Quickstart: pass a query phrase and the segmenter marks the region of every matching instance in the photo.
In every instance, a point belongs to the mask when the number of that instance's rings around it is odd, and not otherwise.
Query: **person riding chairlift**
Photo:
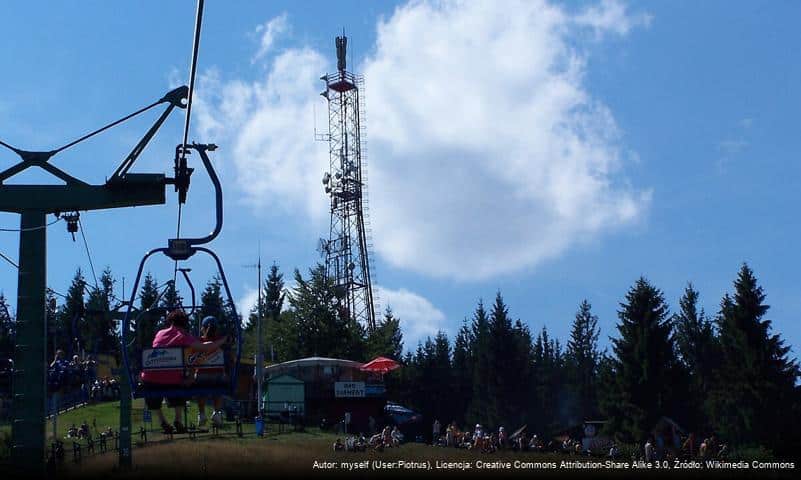
[[[201,341],[188,332],[188,317],[182,309],[176,309],[168,314],[167,319],[168,327],[157,332],[152,343],[152,348],[181,347],[188,347],[195,351],[202,352],[211,352],[217,350],[228,341],[226,337],[221,338],[214,341]],[[174,422],[172,426],[167,422],[161,410],[162,398],[146,398],[146,405],[149,410],[155,411],[160,421],[164,433],[185,433],[187,428],[181,423],[187,398],[173,398],[166,398],[168,406],[174,408]],[[191,381],[187,382],[182,368],[173,370],[153,371],[145,370],[141,372],[141,380],[146,385],[165,386],[169,385],[178,386],[187,386]]]
[[[195,379],[196,383],[207,383],[220,384],[225,382],[225,370],[223,366],[216,368],[207,368],[202,372],[198,370],[195,374]],[[201,323],[201,341],[208,342],[212,342],[221,338],[217,326],[217,320],[212,316],[206,316]],[[223,421],[223,396],[216,396],[212,398],[214,409],[212,416],[212,423],[217,426],[221,426]],[[202,396],[197,398],[197,402],[199,411],[198,418],[198,426],[201,427],[205,426],[207,422],[206,413],[206,402],[207,398]]]

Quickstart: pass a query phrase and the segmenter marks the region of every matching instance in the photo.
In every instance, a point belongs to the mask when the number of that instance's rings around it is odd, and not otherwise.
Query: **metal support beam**
[[[120,397],[120,402],[119,449],[118,456],[119,468],[123,471],[129,471],[132,467],[132,441],[131,437],[132,429],[132,387],[124,372],[120,375],[123,377],[119,383]],[[122,345],[126,345],[128,334],[123,330],[122,337],[123,341]],[[125,324],[122,322],[122,329],[125,329]]]
[[[11,212],[21,212],[33,210],[49,213],[75,211],[81,211],[164,204],[166,199],[165,194],[166,180],[164,174],[128,174],[123,181],[99,185],[0,185],[0,211]]]
[[[46,271],[46,212],[29,210],[22,213],[21,220],[18,284],[18,296],[15,355],[15,369],[12,384],[13,405],[12,446],[12,458],[15,465],[21,470],[33,473],[44,473],[45,446],[46,386],[47,359],[46,352],[47,330],[45,308]]]
[[[46,214],[54,212],[81,211],[161,204],[165,203],[166,180],[163,174],[128,174],[121,180],[103,185],[72,184],[68,185],[0,185],[0,211],[21,213],[18,291],[18,309],[14,377],[12,383],[13,402],[12,407],[12,457],[14,465],[19,471],[35,473],[37,477],[44,474],[45,456],[45,426],[47,395],[47,373],[48,361],[46,357],[47,325],[45,310],[46,272]],[[127,425],[123,425],[121,453],[127,450],[130,459],[130,417]],[[130,413],[130,388],[127,382],[121,382],[121,395],[124,405],[127,400]]]

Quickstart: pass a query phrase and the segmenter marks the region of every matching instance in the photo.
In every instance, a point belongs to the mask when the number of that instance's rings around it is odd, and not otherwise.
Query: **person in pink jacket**
[[[210,352],[216,350],[227,342],[227,337],[220,338],[214,341],[201,341],[188,332],[188,317],[183,310],[177,309],[169,313],[167,317],[168,327],[157,332],[152,343],[152,348],[177,347],[188,347],[195,351],[202,352]],[[162,398],[155,398],[146,398],[146,404],[148,409],[156,412],[165,433],[184,433],[186,429],[182,422],[183,413],[188,398],[166,398],[168,406],[174,408],[175,414],[175,419],[172,426],[167,422],[161,410]],[[186,378],[184,369],[174,369],[176,370],[142,371],[141,380],[146,385],[152,385],[160,387],[169,386],[188,386],[192,380]]]

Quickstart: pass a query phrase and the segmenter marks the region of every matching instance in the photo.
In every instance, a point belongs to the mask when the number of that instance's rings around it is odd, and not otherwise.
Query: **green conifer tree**
[[[600,357],[598,346],[598,340],[600,332],[597,325],[599,319],[592,312],[591,305],[585,298],[580,305],[575,315],[565,353],[565,360],[568,379],[568,390],[572,401],[567,405],[570,410],[568,415],[570,423],[578,423],[595,416],[598,412],[597,386],[598,376],[598,364]]]
[[[757,444],[766,446],[781,454],[791,453],[799,444],[797,430],[800,421],[790,413],[797,411],[799,397],[797,384],[799,373],[798,363],[788,358],[790,347],[786,345],[779,335],[771,332],[771,321],[764,318],[770,307],[764,303],[766,296],[749,265],[743,264],[734,283],[735,291],[733,298],[727,295],[723,299],[717,321],[720,334],[721,363],[715,374],[716,381],[710,404],[710,416],[721,436],[736,444]]]
[[[614,430],[621,433],[626,439],[641,442],[645,440],[661,416],[676,416],[677,410],[674,386],[681,376],[672,338],[672,325],[663,293],[641,276],[626,295],[626,301],[620,305],[618,331],[620,335],[612,340],[614,356],[613,360],[614,382],[611,388],[615,397],[605,402],[606,413]]]

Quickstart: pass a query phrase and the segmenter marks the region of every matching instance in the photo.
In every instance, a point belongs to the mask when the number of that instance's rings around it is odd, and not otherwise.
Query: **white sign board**
[[[223,367],[225,364],[225,355],[223,350],[219,349],[209,352],[197,352],[187,349],[184,353],[185,357],[184,358],[186,365],[193,367],[203,368],[204,367]]]
[[[344,397],[365,397],[365,382],[335,382],[335,397],[339,398]]]
[[[155,348],[142,350],[142,368],[147,369],[157,369],[162,368],[169,369],[182,368],[184,364],[183,359],[183,349],[180,347],[168,347],[164,348]]]
[[[174,347],[162,347],[142,350],[142,368],[150,370],[161,369],[182,369],[184,366],[194,368],[225,367],[225,355],[223,351],[218,349],[211,352],[198,352],[194,351],[190,348]]]

